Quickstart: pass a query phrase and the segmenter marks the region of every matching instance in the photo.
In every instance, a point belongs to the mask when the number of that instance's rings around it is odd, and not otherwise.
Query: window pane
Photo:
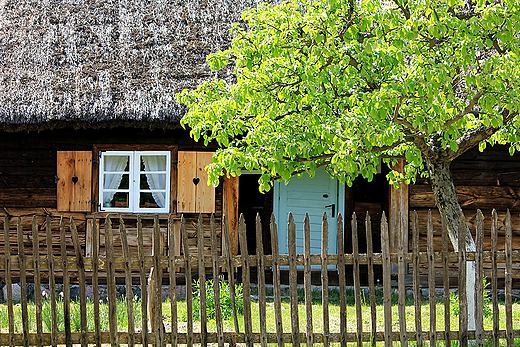
[[[153,193],[140,193],[140,197],[139,206],[141,208],[160,208],[164,207],[165,199],[165,192],[155,192]]]
[[[103,189],[129,189],[129,174],[104,174]]]
[[[105,155],[104,158],[104,171],[107,172],[128,172],[129,170],[129,156],[121,156],[109,155]]]
[[[166,155],[142,155],[141,157],[141,161],[140,170],[143,171],[166,171]]]
[[[143,190],[162,190],[166,189],[166,174],[141,174],[140,177],[140,189]]]
[[[106,208],[117,207],[124,208],[128,208],[129,206],[129,193],[127,192],[104,192],[103,197],[103,207]]]

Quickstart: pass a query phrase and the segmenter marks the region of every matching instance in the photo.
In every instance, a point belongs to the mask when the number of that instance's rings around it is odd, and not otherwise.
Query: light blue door
[[[288,213],[292,212],[296,225],[296,242],[297,254],[304,254],[303,225],[305,214],[309,213],[311,232],[311,254],[321,254],[321,233],[323,212],[327,212],[329,227],[328,254],[337,253],[336,219],[338,212],[344,214],[344,186],[339,184],[338,180],[331,178],[324,168],[316,169],[315,177],[311,178],[304,174],[300,177],[294,177],[286,186],[284,182],[276,182],[274,188],[274,196],[273,209],[278,227],[279,247],[280,254],[288,254],[287,242],[288,238]]]

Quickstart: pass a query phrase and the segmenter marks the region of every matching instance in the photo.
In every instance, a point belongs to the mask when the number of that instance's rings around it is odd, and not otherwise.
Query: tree
[[[265,4],[244,13],[242,17],[247,25],[233,27],[232,48],[209,55],[207,61],[215,71],[231,65],[236,79],[232,83],[216,79],[202,84],[197,90],[183,91],[177,98],[190,109],[181,123],[191,127],[191,135],[196,139],[203,138],[205,142],[215,141],[222,147],[216,153],[210,169],[210,180],[215,183],[225,171],[237,176],[241,169],[261,170],[260,189],[269,190],[273,179],[289,179],[292,175],[307,172],[311,177],[318,166],[326,166],[331,174],[350,185],[359,174],[370,180],[376,172],[380,157],[391,166],[397,158],[406,158],[405,173],[390,172],[389,180],[413,182],[417,174],[428,175],[440,214],[446,221],[447,230],[454,248],[458,249],[458,221],[462,212],[450,173],[450,162],[477,144],[482,151],[489,144],[509,144],[511,154],[520,148],[520,41],[520,3],[515,0],[489,1],[438,0],[395,0],[392,5],[381,6],[378,1],[366,0],[359,5],[353,0],[297,0],[274,5]],[[467,250],[474,250],[474,242],[466,226]]]

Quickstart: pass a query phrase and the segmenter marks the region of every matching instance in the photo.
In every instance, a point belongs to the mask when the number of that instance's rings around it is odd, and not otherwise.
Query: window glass
[[[141,174],[140,177],[140,189],[143,190],[162,190],[166,189],[166,174],[153,174],[149,173],[151,174]]]
[[[109,192],[105,192],[103,195],[103,207],[106,208],[128,208],[129,206],[129,193],[127,192],[114,192],[116,193]]]

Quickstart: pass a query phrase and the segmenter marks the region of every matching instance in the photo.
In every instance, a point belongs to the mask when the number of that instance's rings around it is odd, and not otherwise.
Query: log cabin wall
[[[193,141],[189,136],[188,132],[180,129],[164,130],[151,130],[128,128],[115,128],[113,129],[92,129],[82,130],[64,129],[25,133],[14,133],[0,132],[0,205],[0,216],[3,222],[4,216],[22,216],[25,237],[24,242],[27,255],[32,253],[31,223],[33,214],[37,216],[40,232],[40,253],[46,253],[45,225],[44,223],[46,216],[50,216],[52,221],[53,241],[53,250],[56,255],[60,254],[59,247],[59,222],[62,215],[65,219],[68,233],[69,218],[73,217],[78,227],[81,244],[85,247],[88,242],[86,234],[87,224],[92,222],[92,212],[57,212],[57,151],[93,151],[94,145],[177,145],[178,151],[208,151],[207,147]],[[196,249],[196,224],[198,213],[185,213],[187,228],[191,237],[190,248]],[[222,213],[222,184],[215,191],[215,214],[219,232]],[[10,238],[13,255],[17,252],[16,218],[10,220]],[[100,222],[100,254],[104,254],[103,217]],[[135,226],[136,218],[125,219],[130,235]],[[67,254],[74,255],[72,240],[67,238]],[[151,220],[143,218],[143,227],[148,231]],[[205,244],[209,256],[210,238],[207,234]],[[0,237],[0,253],[4,253],[4,239]],[[209,213],[203,213],[204,221],[209,227]],[[161,228],[167,229],[166,215],[161,221]],[[137,248],[130,244],[133,256],[137,256]],[[116,255],[121,246],[116,236]],[[164,240],[163,252],[167,251],[167,240]],[[178,220],[181,214],[174,213],[174,217]],[[151,253],[151,241],[146,246]],[[99,217],[103,216],[107,213],[100,213]]]
[[[481,209],[485,217],[484,222],[485,231],[484,250],[491,250],[491,213],[494,207],[498,213],[499,250],[504,250],[505,234],[505,215],[508,208],[511,212],[513,229],[513,249],[520,249],[520,187],[520,153],[510,156],[507,147],[501,146],[496,146],[479,153],[478,148],[467,152],[451,163],[451,171],[458,196],[469,227],[475,238],[476,209]],[[442,244],[441,223],[440,216],[435,204],[435,200],[428,179],[418,179],[416,183],[409,188],[409,224],[411,228],[413,210],[418,212],[420,231],[420,251],[427,251],[426,222],[429,208],[432,210],[434,225],[434,239],[435,251],[439,251]],[[520,287],[520,269],[514,269],[515,286]],[[486,275],[490,275],[490,266],[484,265]],[[449,273],[456,277],[456,268]],[[453,249],[450,243],[450,251]],[[409,241],[411,247],[411,237]]]

